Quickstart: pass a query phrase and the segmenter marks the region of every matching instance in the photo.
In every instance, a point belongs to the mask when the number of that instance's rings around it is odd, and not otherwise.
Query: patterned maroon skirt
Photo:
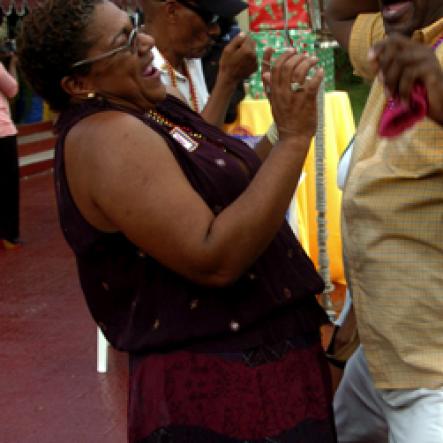
[[[277,345],[258,347],[242,353],[218,354],[201,354],[189,352],[179,352],[168,354],[158,354],[142,357],[131,357],[130,388],[128,417],[129,443],[273,443],[332,443],[336,441],[331,405],[332,401],[328,369],[318,335],[286,341]]]

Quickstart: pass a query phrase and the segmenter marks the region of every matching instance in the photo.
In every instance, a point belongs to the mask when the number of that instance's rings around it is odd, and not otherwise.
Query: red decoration
[[[263,30],[273,30],[284,29],[285,25],[284,12],[284,0],[249,0],[250,30],[255,32]],[[288,28],[292,29],[305,28],[309,28],[309,15],[307,11],[306,0],[287,0],[288,6]]]

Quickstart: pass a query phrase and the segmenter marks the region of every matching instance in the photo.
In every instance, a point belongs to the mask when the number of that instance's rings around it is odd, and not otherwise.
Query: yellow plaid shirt
[[[379,138],[378,123],[386,102],[382,84],[375,78],[357,133],[349,174],[343,194],[342,230],[347,279],[352,291],[358,322],[359,331],[373,379],[378,388],[391,389],[435,388],[443,386],[443,128],[426,119],[394,139]],[[370,47],[385,35],[380,14],[365,14],[358,17],[353,28],[350,45],[350,57],[357,74],[370,79],[372,72],[368,69],[367,54]],[[415,32],[413,38],[431,45],[443,34],[443,19],[426,28]],[[443,65],[443,44],[435,52]]]

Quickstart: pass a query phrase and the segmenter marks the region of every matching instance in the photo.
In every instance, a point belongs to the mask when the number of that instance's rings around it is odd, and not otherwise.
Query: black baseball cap
[[[229,18],[233,17],[237,15],[248,7],[248,4],[241,0],[197,0],[195,4],[207,11],[220,16],[224,18]]]

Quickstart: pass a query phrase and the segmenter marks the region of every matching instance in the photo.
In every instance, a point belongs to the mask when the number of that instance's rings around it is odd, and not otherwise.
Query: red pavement
[[[0,252],[0,443],[123,443],[126,439],[127,357],[115,351],[110,350],[109,373],[100,375],[96,371],[96,330],[85,305],[78,281],[73,257],[62,236],[58,225],[51,173],[46,173],[21,181],[22,237],[25,243],[20,250]]]

